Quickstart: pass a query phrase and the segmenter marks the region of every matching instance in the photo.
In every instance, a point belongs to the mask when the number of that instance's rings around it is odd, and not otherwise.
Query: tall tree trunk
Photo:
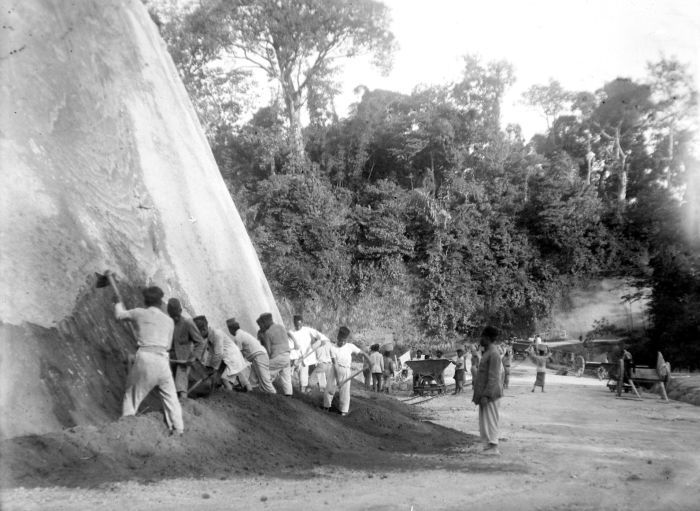
[[[285,103],[287,116],[289,123],[289,140],[292,151],[292,161],[295,171],[300,169],[305,159],[305,150],[304,146],[301,122],[301,106],[298,94],[294,91],[289,91],[285,90]]]
[[[618,203],[623,204],[627,201],[626,200],[628,177],[627,161],[628,153],[622,150],[620,140],[621,136],[620,131],[620,127],[618,126],[615,131],[615,143],[616,155],[620,164],[619,173]]]

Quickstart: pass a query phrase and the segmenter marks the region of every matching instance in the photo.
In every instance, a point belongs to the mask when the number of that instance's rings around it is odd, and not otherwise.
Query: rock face
[[[236,315],[245,330],[256,332],[255,317],[268,310],[279,320],[279,313],[255,252],[216,165],[190,101],[154,24],[139,0],[22,0],[1,11],[0,79],[2,106],[0,118],[0,164],[4,196],[0,204],[0,342],[0,401],[3,438],[118,418],[126,373],[126,355],[136,348],[127,328],[113,320],[112,291],[95,288],[95,273],[110,269],[116,273],[127,307],[141,306],[140,287],[159,284],[168,297],[179,297],[190,314],[206,314],[212,324],[223,327],[225,318]]]

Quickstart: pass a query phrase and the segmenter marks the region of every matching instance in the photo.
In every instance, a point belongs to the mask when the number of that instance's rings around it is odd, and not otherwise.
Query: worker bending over
[[[229,332],[234,337],[234,341],[241,351],[242,355],[251,365],[252,374],[250,379],[256,379],[262,392],[275,394],[276,390],[272,384],[270,376],[269,359],[267,352],[260,342],[251,334],[242,330],[238,322],[235,318],[229,318],[226,322]]]
[[[209,327],[208,321],[205,316],[201,315],[194,318],[194,321],[198,328],[202,337],[206,341],[209,354],[205,358],[205,365],[212,371],[217,371],[222,379],[223,386],[228,390],[232,390],[232,384],[237,378],[243,388],[247,391],[251,391],[252,387],[244,371],[248,367],[247,363],[238,347],[234,342],[223,330]]]

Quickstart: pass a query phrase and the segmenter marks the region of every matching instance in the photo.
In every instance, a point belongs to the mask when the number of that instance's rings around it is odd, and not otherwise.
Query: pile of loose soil
[[[149,483],[162,479],[180,477],[212,477],[227,478],[242,475],[280,475],[284,477],[306,477],[316,465],[334,465],[352,468],[361,467],[370,456],[374,466],[393,466],[408,453],[442,452],[452,447],[470,445],[475,439],[471,436],[427,422],[419,411],[388,397],[354,390],[350,414],[345,417],[320,409],[320,395],[289,397],[256,393],[227,393],[221,390],[208,397],[185,401],[183,411],[186,431],[183,437],[169,436],[161,411],[152,411],[97,426],[78,426],[57,433],[20,437],[2,442],[2,482],[5,487],[31,487],[51,485],[93,487],[106,482],[133,480]]]

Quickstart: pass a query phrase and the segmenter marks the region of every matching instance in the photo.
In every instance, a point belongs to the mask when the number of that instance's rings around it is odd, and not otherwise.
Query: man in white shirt
[[[309,386],[309,367],[317,365],[317,358],[314,350],[311,349],[313,343],[321,339],[329,340],[322,334],[313,328],[304,325],[302,315],[295,315],[293,319],[294,323],[294,329],[288,333],[297,341],[298,350],[292,350],[290,357],[294,366],[294,373],[299,382],[300,390],[303,392],[307,391]]]
[[[127,379],[127,386],[123,402],[122,416],[136,415],[139,405],[152,389],[157,386],[163,405],[167,425],[172,432],[182,434],[184,430],[181,406],[177,396],[176,389],[170,366],[168,353],[172,345],[174,320],[161,310],[164,293],[158,286],[147,287],[143,292],[145,308],[135,308],[128,311],[120,301],[115,306],[115,315],[118,320],[130,320],[136,323],[138,334],[137,344],[138,349]]]
[[[327,380],[326,376],[328,372],[332,367],[331,351],[333,347],[332,343],[326,336],[322,336],[321,338],[313,343],[311,347],[316,358],[316,363],[309,377],[309,388],[317,387],[320,390],[326,389],[327,384]]]
[[[323,406],[325,410],[329,411],[338,384],[345,382],[340,388],[339,399],[339,411],[342,416],[346,416],[349,412],[351,381],[345,381],[352,375],[352,368],[351,366],[353,354],[362,354],[365,358],[369,358],[367,354],[357,346],[349,342],[350,331],[346,326],[341,326],[337,336],[337,346],[331,348],[331,356],[332,364],[326,375],[327,383],[324,395]]]

